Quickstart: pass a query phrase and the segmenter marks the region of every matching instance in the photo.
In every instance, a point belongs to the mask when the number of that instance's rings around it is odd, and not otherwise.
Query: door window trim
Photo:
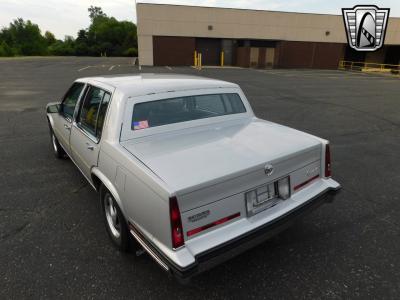
[[[113,94],[112,93],[112,92],[106,89],[92,84],[86,83],[84,90],[85,90],[84,95],[80,100],[77,106],[77,110],[74,114],[74,118],[72,124],[72,125],[78,129],[87,137],[93,142],[96,144],[99,144],[102,135],[98,138],[94,135],[83,128],[78,121],[78,117],[80,117],[81,110],[89,91],[92,88],[97,88],[101,90],[110,95],[110,99],[107,108],[105,116],[105,121],[107,118],[110,104],[111,104]],[[103,103],[104,95],[99,105],[99,110],[96,115],[96,133],[97,131],[97,127],[98,115],[100,111],[101,104]],[[106,122],[104,121],[103,126],[103,128]]]

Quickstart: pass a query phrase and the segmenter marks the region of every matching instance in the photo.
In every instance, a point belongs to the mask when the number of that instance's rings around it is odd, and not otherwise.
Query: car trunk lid
[[[284,126],[253,118],[244,120],[214,124],[135,139],[123,143],[124,147],[144,163],[177,193],[181,212],[201,206],[255,186],[267,180],[264,170],[266,164],[274,165],[274,171],[268,180],[277,178],[319,159],[321,155],[320,143],[315,137]]]

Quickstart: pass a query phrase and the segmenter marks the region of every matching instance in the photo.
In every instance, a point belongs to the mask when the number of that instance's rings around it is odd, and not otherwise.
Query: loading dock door
[[[195,39],[188,37],[180,37],[158,36],[153,36],[153,49],[154,66],[188,66],[193,64],[193,55],[195,48]]]
[[[250,50],[250,67],[251,67],[255,68],[259,66],[259,55],[260,49],[256,47],[252,47]]]
[[[265,66],[269,68],[273,67],[274,63],[275,55],[275,48],[266,48],[265,65]]]
[[[220,39],[202,38],[197,38],[196,41],[196,48],[197,52],[202,54],[202,64],[205,65],[220,65],[221,40]]]

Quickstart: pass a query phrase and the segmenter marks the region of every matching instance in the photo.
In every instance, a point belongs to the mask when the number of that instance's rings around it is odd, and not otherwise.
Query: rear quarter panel
[[[128,221],[138,226],[149,239],[157,239],[163,244],[169,246],[171,242],[170,240],[169,207],[168,202],[170,191],[168,187],[138,159],[128,152],[120,144],[120,136],[126,102],[126,95],[116,88],[113,94],[111,103],[107,113],[107,118],[105,122],[100,145],[100,149],[98,161],[98,165],[95,171],[102,176],[103,183],[107,182],[107,186],[114,196],[127,220]]]
[[[145,235],[151,240],[156,239],[163,244],[167,246],[171,246],[170,233],[169,208],[169,197],[170,193],[169,189],[160,179],[138,160],[117,143],[115,144],[106,143],[102,146],[99,158],[99,167],[102,171],[112,182],[117,191],[121,202],[120,206],[127,220],[140,228]]]

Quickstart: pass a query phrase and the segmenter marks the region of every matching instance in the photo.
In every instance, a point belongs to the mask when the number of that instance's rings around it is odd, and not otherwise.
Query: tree
[[[59,40],[57,41],[48,48],[49,54],[59,56],[71,56],[75,55],[75,40],[72,38],[74,37],[66,36],[64,40],[64,41]]]
[[[53,33],[49,32],[50,31],[46,31],[44,37],[46,41],[47,46],[49,46],[53,44],[57,41]]]
[[[30,21],[25,21],[21,18],[13,21],[8,28],[4,28],[0,30],[0,56],[29,55],[89,55],[98,56],[105,54],[108,56],[137,56],[137,29],[134,23],[126,21],[119,21],[112,17],[108,17],[102,10],[101,7],[92,6],[88,9],[91,22],[88,29],[82,29],[78,31],[76,39],[67,36],[64,40],[57,40],[53,33],[46,31],[43,36],[38,26]]]
[[[87,31],[83,29],[82,29],[78,32],[78,36],[76,40],[75,41],[75,55],[80,56],[90,55],[89,54],[89,49],[88,40]]]
[[[81,29],[80,31],[79,29],[78,35],[76,41],[78,42],[87,43],[88,40],[87,31],[83,29]]]
[[[14,54],[12,50],[9,46],[5,41],[2,41],[0,45],[0,57],[4,57],[13,56]]]
[[[103,12],[101,7],[93,6],[92,5],[88,8],[89,16],[93,23],[93,20],[99,17],[107,17],[105,13]]]
[[[137,50],[137,30],[136,25],[131,22],[125,21],[119,21],[112,17],[99,17],[94,19],[88,30],[88,40],[91,47],[91,55],[100,55],[101,53],[105,53],[109,56],[117,56],[130,55],[136,51],[131,49],[128,54],[127,49],[132,48]]]
[[[38,25],[32,23],[28,20],[26,22],[21,18],[15,20],[10,24],[9,28],[2,29],[1,34],[2,40],[11,48],[14,55],[42,55],[46,54],[47,47],[45,39],[41,34],[40,30]]]

